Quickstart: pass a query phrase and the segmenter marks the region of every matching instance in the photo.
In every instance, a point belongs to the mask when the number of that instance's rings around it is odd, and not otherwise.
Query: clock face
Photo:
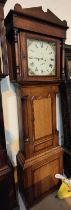
[[[28,37],[27,42],[27,48],[28,64],[28,75],[31,76],[55,76],[56,74],[56,43],[54,42],[48,42],[40,40],[34,39],[29,39]]]

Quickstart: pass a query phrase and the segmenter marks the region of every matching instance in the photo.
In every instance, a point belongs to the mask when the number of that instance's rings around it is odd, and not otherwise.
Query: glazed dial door
[[[28,63],[28,75],[31,76],[55,76],[56,72],[56,46],[55,42],[50,42],[42,41],[34,39],[29,39],[28,37],[27,42],[27,47]]]

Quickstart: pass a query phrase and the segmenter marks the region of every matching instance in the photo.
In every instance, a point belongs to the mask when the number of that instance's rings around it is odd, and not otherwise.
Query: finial
[[[22,6],[21,5],[17,3],[16,5],[15,3],[14,10],[17,11],[21,11],[22,10]]]

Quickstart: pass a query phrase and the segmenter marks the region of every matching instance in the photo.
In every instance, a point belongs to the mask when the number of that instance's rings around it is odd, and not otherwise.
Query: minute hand
[[[32,59],[41,60],[43,60],[43,57],[37,58],[39,57],[32,57]]]

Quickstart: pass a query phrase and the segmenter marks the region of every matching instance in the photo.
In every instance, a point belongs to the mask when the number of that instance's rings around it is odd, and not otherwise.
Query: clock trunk
[[[20,90],[21,100],[22,112],[22,116],[23,134],[23,138],[20,139],[20,147],[23,152],[24,150],[24,154],[26,158],[36,155],[42,152],[54,147],[58,145],[58,132],[56,126],[56,95],[59,91],[59,87],[56,85],[43,85],[34,87],[36,86],[21,87]]]

